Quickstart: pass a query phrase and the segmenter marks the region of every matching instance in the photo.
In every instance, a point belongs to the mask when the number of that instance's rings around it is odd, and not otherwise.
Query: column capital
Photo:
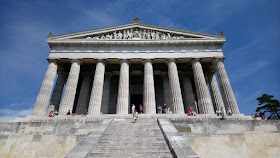
[[[81,65],[82,64],[83,64],[82,60],[80,59],[70,59],[70,62],[73,63],[77,63]]]
[[[105,64],[106,66],[107,62],[105,59],[95,59],[96,63],[101,62]]]
[[[153,64],[154,60],[152,59],[143,59],[143,62],[141,63],[146,64],[144,63],[149,62]]]
[[[224,62],[224,61],[226,57],[224,56],[222,57],[213,57],[212,63],[215,64],[220,61],[223,62]]]
[[[176,64],[177,60],[178,59],[172,58],[166,60],[166,64],[170,63],[171,62],[175,62]]]
[[[120,59],[119,63],[122,64],[124,62],[128,62],[126,63],[130,64],[130,60],[128,59]]]
[[[191,65],[192,64],[195,62],[201,62],[202,58],[203,57],[198,57],[196,58],[192,58],[190,61]]]
[[[60,62],[59,61],[59,59],[51,58],[47,57],[49,58],[46,58],[49,63],[55,63],[57,66]]]

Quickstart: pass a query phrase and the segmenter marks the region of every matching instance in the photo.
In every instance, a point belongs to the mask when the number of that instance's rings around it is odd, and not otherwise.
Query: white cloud
[[[12,109],[8,109],[8,108],[6,109],[0,109],[0,121],[10,120],[14,120],[17,117],[25,117],[31,114],[33,109],[33,108],[22,110]]]
[[[260,61],[255,62],[247,64],[247,65],[244,64],[241,68],[240,66],[238,70],[237,68],[234,72],[231,73],[233,74],[237,74],[239,75],[235,75],[231,76],[231,81],[233,82],[240,81],[238,80],[243,79],[251,75],[256,73],[270,64],[270,62],[264,60],[260,60]]]

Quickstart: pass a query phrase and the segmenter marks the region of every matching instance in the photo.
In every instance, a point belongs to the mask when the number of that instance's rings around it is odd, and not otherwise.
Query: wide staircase
[[[141,157],[162,158],[171,158],[173,157],[167,144],[161,131],[159,127],[156,119],[138,119],[137,123],[133,123],[133,119],[115,119],[109,127],[104,133],[99,140],[97,145],[93,147],[89,157],[96,157],[125,158],[137,158]]]

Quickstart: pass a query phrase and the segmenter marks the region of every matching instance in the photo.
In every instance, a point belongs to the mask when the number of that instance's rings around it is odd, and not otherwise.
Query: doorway
[[[131,94],[130,97],[130,109],[129,110],[131,114],[131,109],[133,103],[135,105],[135,109],[139,112],[139,105],[141,104],[143,107],[143,95],[141,94]]]

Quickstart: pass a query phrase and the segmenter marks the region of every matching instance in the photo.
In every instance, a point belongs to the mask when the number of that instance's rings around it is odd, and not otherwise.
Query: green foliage
[[[264,94],[260,97],[256,99],[259,101],[258,105],[263,105],[259,107],[256,110],[256,112],[263,111],[261,112],[266,112],[270,113],[270,117],[269,115],[268,119],[280,119],[280,104],[278,100],[274,99],[273,100],[274,96],[272,95]]]

